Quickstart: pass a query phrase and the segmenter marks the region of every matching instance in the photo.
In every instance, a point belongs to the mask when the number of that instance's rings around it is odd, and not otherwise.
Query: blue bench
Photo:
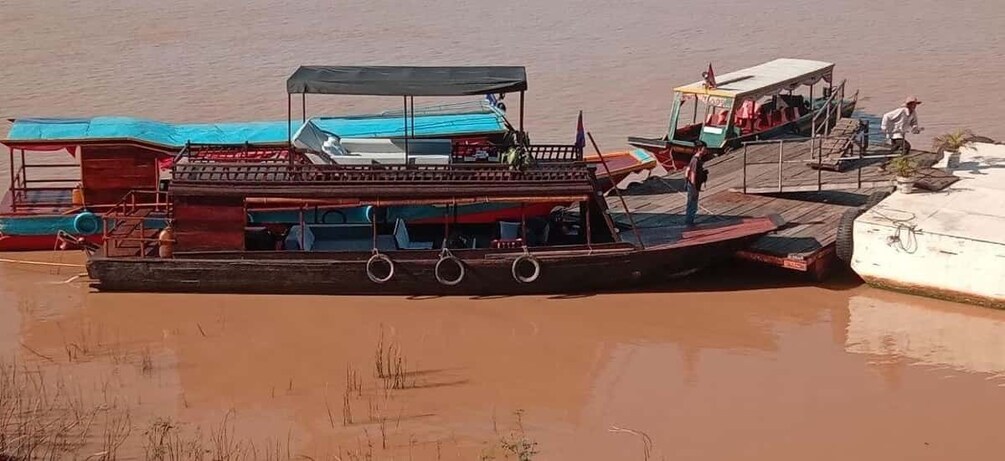
[[[300,245],[301,237],[301,225],[293,225],[285,241],[285,249],[292,251],[367,251],[373,249],[373,240],[371,224],[316,224],[305,226],[303,234],[303,249]],[[387,251],[396,249],[395,240],[391,235],[377,235],[377,249]]]
[[[373,231],[370,224],[311,224],[304,227],[297,225],[292,226],[285,240],[285,249],[292,251],[368,251],[373,249]],[[432,249],[433,242],[412,242],[404,221],[399,218],[395,223],[393,235],[378,235],[376,241],[377,250],[385,251],[414,249]],[[303,231],[303,247],[301,247],[301,235]]]

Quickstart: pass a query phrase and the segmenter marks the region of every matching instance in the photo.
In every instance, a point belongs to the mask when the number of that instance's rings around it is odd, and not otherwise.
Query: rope
[[[919,231],[916,224],[908,224],[916,218],[916,215],[912,212],[901,210],[891,210],[893,211],[903,213],[911,217],[903,219],[891,217],[873,208],[872,213],[878,217],[888,221],[895,226],[895,230],[893,234],[887,237],[887,244],[891,246],[896,245],[900,250],[910,254],[916,253],[918,246],[918,242],[917,235]],[[904,238],[906,231],[906,239]]]
[[[64,267],[81,268],[85,268],[85,265],[79,264],[74,264],[55,262],[35,261],[0,258],[0,263],[17,264],[32,265],[54,267]]]

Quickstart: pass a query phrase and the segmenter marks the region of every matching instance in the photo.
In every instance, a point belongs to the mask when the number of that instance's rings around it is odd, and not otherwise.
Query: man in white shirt
[[[904,155],[910,154],[911,146],[906,139],[906,130],[910,127],[912,134],[918,134],[921,130],[918,126],[916,107],[922,103],[916,97],[909,97],[905,102],[904,106],[884,114],[881,121],[881,131],[885,134],[892,144],[894,153],[900,152]]]

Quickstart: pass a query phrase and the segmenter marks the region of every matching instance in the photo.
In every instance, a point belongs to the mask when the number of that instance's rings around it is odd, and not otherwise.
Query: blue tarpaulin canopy
[[[67,146],[90,142],[114,140],[130,140],[174,150],[182,148],[188,142],[200,144],[287,144],[289,132],[298,130],[303,122],[295,121],[288,126],[286,121],[197,124],[175,124],[129,117],[96,117],[92,118],[23,118],[15,119],[4,145],[28,148],[32,145]],[[449,113],[417,114],[414,118],[414,129],[409,122],[409,133],[421,137],[486,134],[504,132],[506,128],[502,113],[494,108],[484,106],[476,111]],[[405,127],[400,113],[376,115],[337,117],[314,117],[309,121],[321,129],[345,137],[405,137]]]

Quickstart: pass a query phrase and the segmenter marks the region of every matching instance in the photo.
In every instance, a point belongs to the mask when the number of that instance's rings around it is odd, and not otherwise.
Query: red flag
[[[577,131],[575,143],[576,148],[581,149],[585,148],[585,133],[583,123],[583,113],[581,110],[579,113],[577,125]]]
[[[707,71],[703,75],[705,85],[709,88],[716,88],[717,84],[716,85],[715,75],[711,64],[710,62]]]

